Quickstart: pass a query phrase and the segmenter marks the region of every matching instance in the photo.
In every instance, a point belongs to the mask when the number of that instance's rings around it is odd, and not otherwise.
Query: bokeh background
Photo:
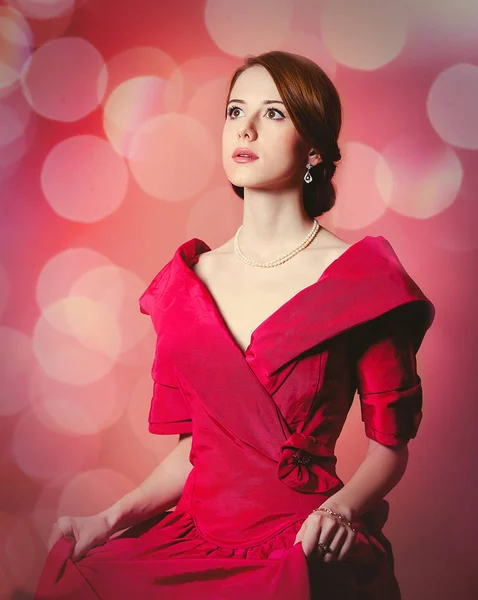
[[[278,49],[301,54],[319,63],[335,83],[343,101],[344,123],[339,142],[343,157],[336,174],[337,205],[318,221],[351,244],[368,234],[387,237],[410,274],[436,306],[436,319],[419,352],[418,365],[424,389],[424,416],[417,438],[409,443],[410,459],[405,477],[389,495],[391,514],[384,531],[391,541],[404,600],[471,600],[478,597],[476,552],[478,491],[476,475],[478,404],[476,378],[477,325],[475,264],[478,244],[478,115],[478,9],[475,0],[141,0],[9,0],[0,5],[0,516],[0,598],[30,599],[47,553],[47,543],[53,522],[61,515],[89,515],[104,509],[142,482],[177,442],[177,436],[155,436],[146,430],[152,383],[150,375],[155,339],[150,319],[139,312],[138,297],[182,242],[196,236],[214,247],[232,236],[241,222],[242,201],[235,196],[221,166],[221,137],[228,80],[245,55]],[[356,398],[337,447],[339,474],[347,481],[363,459],[367,444]]]

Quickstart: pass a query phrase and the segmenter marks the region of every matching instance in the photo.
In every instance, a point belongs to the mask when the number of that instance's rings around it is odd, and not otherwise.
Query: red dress
[[[319,280],[297,293],[254,330],[248,348],[241,352],[206,286],[191,268],[210,246],[196,237],[182,244],[140,297],[140,310],[151,317],[157,336],[149,430],[159,435],[192,432],[191,470],[176,510],[162,513],[91,550],[76,564],[67,557],[73,540],[64,537],[50,550],[34,598],[177,600],[265,600],[399,600],[400,592],[393,570],[393,549],[381,530],[388,517],[388,501],[381,500],[353,523],[358,531],[354,546],[342,562],[323,563],[318,554],[307,559],[295,536],[310,512],[345,485],[336,474],[334,449],[357,390],[366,436],[390,447],[415,437],[422,415],[422,390],[415,357],[436,310],[404,269],[386,238],[367,236],[351,246],[325,270]]]

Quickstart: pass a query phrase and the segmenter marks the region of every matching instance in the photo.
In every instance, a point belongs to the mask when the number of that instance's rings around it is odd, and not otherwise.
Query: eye
[[[238,110],[242,110],[240,107],[233,105],[228,109],[227,113],[229,117],[233,120],[237,117],[232,116],[233,111],[237,109]],[[280,118],[285,118],[285,115],[279,110],[274,108],[270,108],[266,111],[265,115],[271,112],[276,113],[277,113],[282,117]],[[270,120],[281,120],[279,119],[274,119],[274,118]]]
[[[234,118],[236,117],[232,117],[232,115],[233,111],[237,109],[238,110],[242,110],[237,106],[232,105],[228,110],[227,113],[229,117]]]
[[[284,114],[279,110],[274,108],[269,108],[267,112],[275,112],[281,115],[281,118],[285,118]],[[275,120],[280,120],[278,119],[272,119]]]

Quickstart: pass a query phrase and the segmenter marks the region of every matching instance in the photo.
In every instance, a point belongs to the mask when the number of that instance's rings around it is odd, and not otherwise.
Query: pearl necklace
[[[239,248],[238,239],[239,233],[242,228],[242,224],[238,229],[234,237],[234,250],[239,259],[252,266],[262,267],[267,268],[277,266],[289,260],[309,245],[316,236],[320,227],[317,221],[313,219],[314,224],[312,229],[304,241],[296,248],[287,254],[266,263],[261,263],[252,260],[246,257]]]

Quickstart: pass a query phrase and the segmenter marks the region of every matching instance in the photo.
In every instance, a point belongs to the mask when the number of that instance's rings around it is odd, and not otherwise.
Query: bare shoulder
[[[346,250],[353,244],[350,244],[341,239],[333,233],[321,225],[319,233],[316,239],[320,241],[321,246],[330,249],[334,248],[337,250]]]
[[[336,252],[340,254],[349,248],[352,244],[346,242],[325,228],[326,227],[321,226],[319,233],[316,237],[314,241],[316,241],[314,247],[319,250],[330,252]]]
[[[226,266],[226,262],[231,254],[231,249],[228,247],[229,241],[222,245],[200,254],[198,262],[194,266],[194,270],[202,280],[207,281],[209,275],[212,274],[217,273],[221,266],[221,265]]]

